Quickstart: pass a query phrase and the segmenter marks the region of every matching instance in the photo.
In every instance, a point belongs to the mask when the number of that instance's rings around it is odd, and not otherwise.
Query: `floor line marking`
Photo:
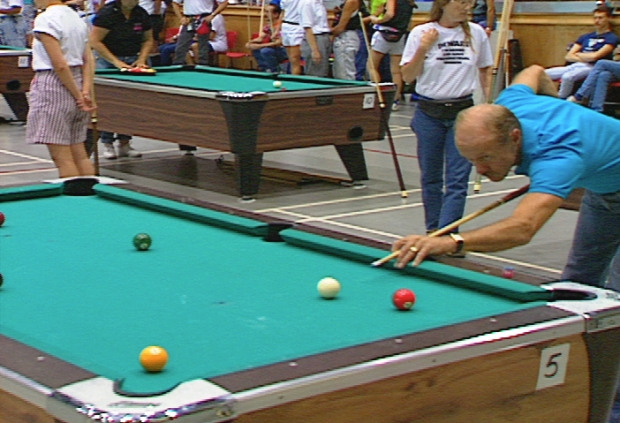
[[[0,150],[0,154],[4,154],[11,155],[17,157],[25,158],[31,160],[41,162],[45,162],[49,163],[53,160],[40,158],[33,156],[24,154],[11,151],[7,150]]]

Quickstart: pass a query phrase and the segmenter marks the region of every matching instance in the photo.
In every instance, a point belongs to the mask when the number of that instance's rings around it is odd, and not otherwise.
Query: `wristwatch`
[[[456,242],[457,246],[457,248],[455,252],[453,253],[457,253],[461,252],[464,246],[464,240],[462,236],[460,234],[456,233],[450,233],[449,236]]]

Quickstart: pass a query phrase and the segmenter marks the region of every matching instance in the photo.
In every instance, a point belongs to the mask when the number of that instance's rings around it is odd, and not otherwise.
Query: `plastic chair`
[[[247,57],[251,57],[250,53],[244,52],[237,52],[233,51],[236,46],[238,37],[238,33],[235,31],[227,31],[227,38],[228,50],[225,54],[227,58],[227,68],[231,68],[233,63],[234,59],[237,59]]]

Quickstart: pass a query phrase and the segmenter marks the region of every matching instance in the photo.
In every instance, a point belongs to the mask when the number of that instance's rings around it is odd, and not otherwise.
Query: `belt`
[[[292,25],[299,25],[299,23],[288,21],[284,20],[281,22],[286,23]]]
[[[323,32],[315,34],[314,33],[315,36],[326,35],[330,35],[330,32]]]
[[[427,101],[442,102],[449,103],[461,101],[466,100],[473,98],[473,95],[470,94],[462,97],[445,99],[435,99],[423,96],[424,95],[418,95],[420,99],[426,100]]]

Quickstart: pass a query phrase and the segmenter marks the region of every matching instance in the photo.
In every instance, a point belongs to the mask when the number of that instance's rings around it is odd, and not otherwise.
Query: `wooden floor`
[[[254,203],[244,203],[238,200],[231,163],[233,155],[202,149],[190,157],[179,151],[176,144],[141,138],[134,139],[134,146],[143,153],[143,158],[108,160],[101,158],[101,175],[166,192],[173,192],[225,206],[323,229],[329,229],[382,243],[387,249],[394,240],[404,235],[425,232],[416,151],[416,139],[408,125],[416,104],[407,102],[391,117],[390,126],[408,194],[407,199],[401,196],[387,140],[366,142],[364,146],[371,179],[362,190],[336,183],[332,179],[346,178],[346,173],[332,146],[266,153],[264,165],[268,168],[294,172],[269,171],[263,178],[259,195]],[[570,246],[577,215],[574,210],[559,210],[529,245],[494,254],[469,253],[464,260],[499,267],[512,266],[519,272],[551,280],[559,278]],[[25,124],[13,122],[0,123],[0,186],[41,182],[57,179],[57,173],[45,147],[25,144]],[[528,183],[528,178],[512,175],[500,183],[484,182],[479,194],[470,193],[465,213],[472,212],[496,200],[507,193]],[[510,215],[516,203],[509,203],[463,226],[463,230],[492,222]],[[0,99],[0,117],[12,119],[10,111]],[[327,176],[328,178],[304,177],[298,180],[299,173]],[[106,225],[105,215],[98,224]]]

